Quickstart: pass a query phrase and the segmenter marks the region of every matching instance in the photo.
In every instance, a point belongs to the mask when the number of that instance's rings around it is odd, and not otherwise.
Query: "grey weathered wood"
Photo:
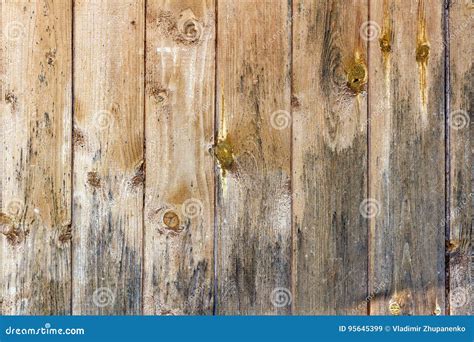
[[[34,2],[3,1],[0,5],[1,16],[0,63],[1,80],[0,139],[0,234],[0,315],[70,314],[71,282],[70,235],[71,205],[71,31],[71,2],[38,1]]]
[[[452,1],[449,11],[449,71],[450,82],[448,127],[449,131],[450,151],[449,214],[448,218],[449,226],[449,234],[447,248],[449,255],[449,307],[451,315],[468,315],[473,313],[473,291],[471,274],[473,267],[471,263],[472,241],[472,197],[474,193],[472,185],[472,177],[474,138],[473,114],[474,104],[473,82],[474,74],[472,59],[473,50],[472,33],[474,18],[474,7],[467,2],[458,0]]]
[[[360,25],[367,20],[367,1],[339,1],[299,0],[294,2],[293,11],[293,147],[293,197],[295,285],[295,314],[365,314],[367,305],[365,301],[367,290],[367,219],[360,214],[359,207],[366,197],[367,187],[367,98],[365,94],[365,86],[367,79],[366,43],[358,34]]]
[[[254,314],[289,313],[291,304],[288,299],[291,294],[291,224],[290,139],[291,131],[290,104],[290,82],[291,10],[287,1],[239,1],[226,0],[218,2],[217,65],[217,144],[213,150],[219,165],[216,188],[217,278],[217,314]]]
[[[402,2],[391,0],[370,2],[370,18],[380,27],[379,36],[369,43],[369,93],[369,197],[373,199],[379,210],[370,221],[369,292],[377,294],[370,302],[370,314],[428,314],[440,314],[445,312],[445,269],[444,265],[445,205],[444,87],[443,0]]]
[[[144,150],[144,1],[93,1],[81,0],[74,3],[74,187],[73,210],[73,314],[139,314],[142,310],[142,269]]]
[[[213,0],[166,1],[162,0],[147,3],[146,24],[146,149],[147,170],[145,204],[144,269],[144,314],[212,314],[214,267],[213,261],[214,229],[214,171],[212,155],[208,151],[212,139],[214,127],[215,5]]]

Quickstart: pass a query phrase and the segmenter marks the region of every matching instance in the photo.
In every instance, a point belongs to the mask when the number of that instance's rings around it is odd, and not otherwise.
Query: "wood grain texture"
[[[73,314],[140,314],[142,309],[142,269],[144,146],[144,1],[92,1],[82,0],[74,3],[74,187],[73,210]]]
[[[474,191],[472,184],[472,152],[474,148],[474,112],[474,82],[474,72],[472,60],[473,48],[472,38],[469,36],[472,32],[474,19],[474,6],[460,0],[452,1],[449,11],[449,75],[450,79],[449,110],[450,165],[449,212],[449,233],[447,249],[449,256],[449,301],[450,315],[473,315],[473,293],[471,273],[473,266],[471,262],[472,240],[472,198]]]
[[[217,124],[218,140],[214,152],[219,165],[216,188],[217,256],[217,314],[256,314],[289,313],[290,303],[272,302],[272,296],[284,295],[291,291],[291,222],[290,141],[291,126],[290,109],[290,79],[291,11],[287,1],[237,1],[226,0],[218,2],[217,65]]]
[[[0,9],[0,315],[82,315],[212,315],[244,314],[409,315],[473,314],[473,237],[472,233],[474,158],[472,35],[474,4],[469,0],[1,0]]]
[[[367,1],[339,1],[299,0],[294,2],[293,91],[293,165],[295,294],[295,314],[366,314],[367,272],[367,220],[359,213],[359,206],[366,197],[367,185],[367,101],[364,89],[367,77],[366,66],[366,42],[359,37],[359,27],[367,18]],[[353,77],[359,73],[358,80]]]
[[[161,1],[148,2],[146,17],[146,149],[147,170],[145,205],[145,235],[144,314],[212,314],[214,266],[213,261],[214,229],[214,171],[212,155],[208,151],[211,144],[214,127],[215,5],[213,0]]]
[[[71,293],[70,227],[71,213],[71,22],[72,18],[70,1],[55,2],[51,1],[19,2],[15,1],[4,1],[0,4],[1,18],[1,37],[0,64],[1,71],[0,164],[0,212],[0,315],[23,314],[69,314]]]
[[[445,312],[445,270],[444,263],[445,203],[444,86],[443,0],[426,1],[422,0],[401,3],[393,0],[370,2],[370,19],[380,26],[379,36],[370,42],[369,89],[369,177],[370,183],[369,196],[374,202],[377,208],[370,220],[369,292],[376,294],[370,302],[370,314],[419,315],[441,314]]]

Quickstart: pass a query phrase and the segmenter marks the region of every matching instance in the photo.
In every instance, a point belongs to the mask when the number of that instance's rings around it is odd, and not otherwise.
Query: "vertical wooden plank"
[[[290,141],[291,128],[290,105],[290,77],[291,11],[287,1],[240,1],[224,0],[218,2],[217,86],[218,140],[213,152],[220,167],[217,179],[216,217],[217,225],[217,277],[218,287],[217,314],[257,314],[288,313],[291,307],[291,224]]]
[[[144,160],[144,17],[144,1],[121,0],[117,1],[80,0],[74,3],[74,163],[73,234],[73,314],[140,314],[142,307],[142,240]]]
[[[472,198],[474,191],[472,184],[472,154],[474,147],[474,130],[473,121],[474,98],[473,87],[474,72],[472,60],[473,46],[471,37],[474,19],[474,5],[468,1],[451,1],[449,12],[449,66],[450,88],[448,109],[449,113],[450,162],[449,215],[449,239],[447,247],[449,258],[449,301],[450,315],[466,315],[473,314],[473,292],[471,274],[472,266],[471,262],[472,210]]]
[[[377,209],[370,219],[370,257],[369,265],[370,293],[376,294],[370,304],[370,314],[416,315],[444,313],[445,300],[444,247],[445,221],[445,196],[444,85],[443,0],[401,2],[392,0],[370,2],[371,33],[369,47],[370,55],[369,82],[369,119],[370,123],[369,152],[369,198]]]
[[[367,187],[367,101],[365,93],[367,78],[366,42],[359,37],[359,27],[367,20],[368,1],[318,0],[296,0],[293,7],[294,28],[293,49],[293,114],[294,118],[293,139],[294,224],[295,274],[295,312],[299,314],[365,314],[367,305],[364,300],[367,292],[367,219],[359,211],[359,207],[366,197]]]
[[[0,220],[0,315],[54,315],[70,313],[71,283],[70,235],[71,205],[71,65],[71,1],[2,1],[1,5],[1,33],[0,66],[1,70],[0,167],[0,201],[1,205]]]
[[[147,171],[145,205],[144,314],[212,314],[214,266],[213,261],[214,226],[214,172],[212,155],[208,152],[212,139],[214,124],[215,17],[215,5],[213,0],[192,0],[182,1],[160,0],[147,3],[146,24],[146,149]]]

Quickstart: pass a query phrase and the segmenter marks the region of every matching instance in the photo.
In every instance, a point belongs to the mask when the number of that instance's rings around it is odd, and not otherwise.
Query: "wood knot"
[[[169,94],[168,90],[165,89],[159,86],[155,86],[153,85],[148,88],[149,95],[150,93],[156,101],[163,104],[167,102],[168,98],[168,94]]]
[[[76,127],[73,130],[73,137],[72,135],[73,141],[73,145],[76,146],[84,147],[85,143],[85,139],[84,135],[80,129]]]
[[[392,50],[390,38],[388,34],[384,34],[379,40],[379,44],[382,52],[386,54],[391,52]]]
[[[227,137],[226,139],[218,141],[213,147],[213,153],[217,160],[222,170],[229,170],[233,166],[234,160],[233,147]]]
[[[426,63],[428,59],[430,51],[430,48],[428,44],[426,43],[421,43],[420,45],[419,43],[416,49],[416,58],[417,62],[422,63]]]
[[[367,69],[364,63],[360,60],[357,60],[351,64],[349,68],[347,74],[347,85],[356,95],[364,91],[367,80]]]
[[[297,97],[294,95],[292,95],[291,98],[291,104],[292,108],[296,109],[296,110],[300,108],[300,103],[298,97]]]
[[[95,188],[97,188],[101,186],[101,181],[100,177],[97,172],[93,171],[87,173],[87,183],[91,186]]]
[[[61,243],[65,243],[71,240],[72,238],[72,230],[71,225],[67,225],[69,226],[64,227],[59,236],[58,239]]]
[[[201,39],[203,33],[203,29],[202,25],[196,18],[194,14],[190,9],[187,9],[180,14],[179,19],[177,23],[178,31],[180,35],[183,40],[191,43],[195,43]]]
[[[6,237],[8,243],[12,246],[15,246],[21,244],[26,238],[28,234],[28,231],[26,232],[16,227],[12,226],[6,231],[1,233]]]
[[[55,66],[54,65],[56,58],[56,50],[50,50],[52,51],[48,51],[45,55],[46,59],[48,65],[53,66]]]
[[[391,300],[389,304],[389,310],[392,315],[400,315],[401,313],[401,308],[398,302]]]
[[[16,107],[17,102],[18,98],[17,97],[12,91],[8,91],[5,95],[5,101],[12,106],[13,109],[17,108]]]
[[[130,182],[130,183],[132,187],[136,187],[145,182],[145,164],[144,160],[141,160],[135,169],[135,174],[132,178]]]
[[[179,217],[176,213],[176,212],[170,210],[170,211],[165,212],[163,216],[163,223],[166,227],[168,229],[175,231],[179,231],[180,229],[180,221]]]

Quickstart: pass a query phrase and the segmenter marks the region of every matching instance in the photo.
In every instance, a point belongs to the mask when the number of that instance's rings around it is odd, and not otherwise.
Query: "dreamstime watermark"
[[[21,39],[25,34],[25,27],[21,22],[17,21],[14,21],[7,23],[5,28],[4,35],[7,40],[13,41],[17,41]]]
[[[381,283],[377,285],[374,289],[365,299],[360,305],[359,303],[358,309],[360,309],[365,305],[366,305],[376,297],[384,288],[386,284],[382,281]]]
[[[365,199],[360,203],[359,210],[360,214],[365,218],[373,218],[377,216],[380,212],[381,208],[380,202],[378,200],[371,198],[367,198],[369,199]]]
[[[292,296],[291,292],[288,288],[282,287],[276,287],[272,292],[270,298],[270,300],[273,306],[279,308],[285,307],[291,304],[292,302]]]
[[[456,110],[451,112],[448,118],[449,118],[449,125],[452,129],[457,130],[463,129],[469,126],[470,124],[470,117],[467,111],[461,110]]]
[[[271,116],[270,121],[272,127],[277,130],[282,130],[287,128],[290,127],[291,123],[291,116],[289,112],[285,110],[278,110],[274,112],[273,112]]]
[[[20,216],[24,209],[24,202],[18,199],[13,199],[7,203],[6,209],[6,213],[11,216]]]
[[[183,202],[181,210],[183,215],[188,218],[192,219],[202,215],[203,209],[203,202],[195,198],[189,198]]]
[[[366,41],[372,41],[378,38],[380,34],[381,29],[378,23],[374,21],[365,21],[360,27],[359,32],[362,39]]]
[[[98,288],[94,291],[92,299],[94,304],[98,307],[105,307],[109,306],[113,304],[115,300],[115,296],[113,292],[109,288],[105,287],[102,287]]]
[[[9,327],[5,329],[5,334],[8,335],[85,335],[85,329],[81,328],[53,328],[50,323],[45,323],[44,327],[34,328],[17,328],[9,326]]]
[[[451,306],[454,308],[460,308],[467,304],[469,297],[469,295],[468,290],[462,287],[457,287],[450,292],[450,298]]]
[[[104,110],[100,110],[94,114],[94,120],[99,130],[104,130],[112,126],[114,122],[114,117],[110,111]]]

